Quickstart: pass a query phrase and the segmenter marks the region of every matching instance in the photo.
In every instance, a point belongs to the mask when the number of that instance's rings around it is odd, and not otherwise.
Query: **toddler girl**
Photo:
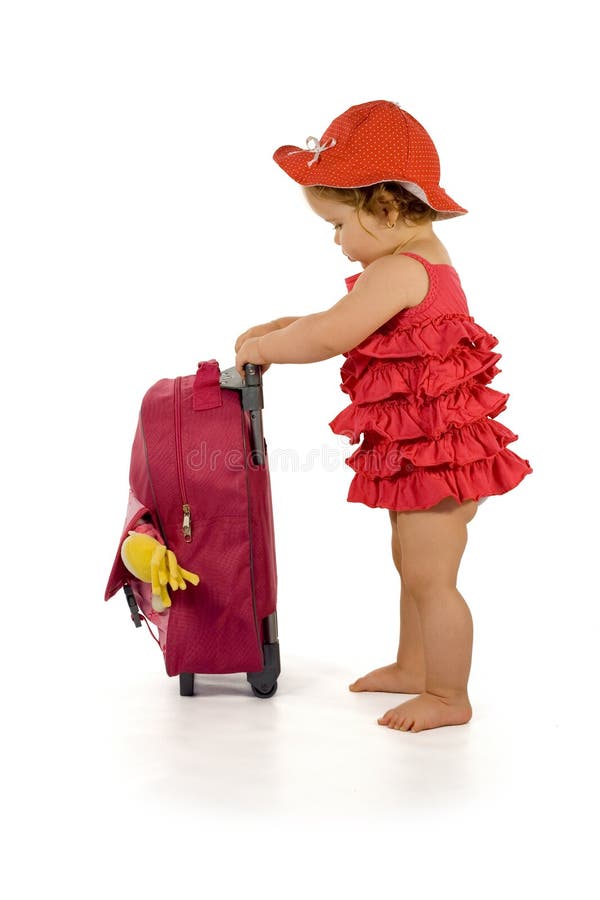
[[[319,141],[309,136],[306,149],[282,145],[273,156],[278,165],[301,186],[311,210],[334,227],[334,242],[362,271],[346,279],[347,294],[329,309],[308,316],[284,318],[250,328],[236,340],[236,366],[242,375],[244,364],[307,363],[344,355],[341,388],[352,402],[329,423],[334,432],[362,445],[345,461],[355,471],[346,500],[389,511],[393,561],[401,577],[400,634],[397,661],[356,680],[350,690],[418,694],[379,717],[378,724],[406,732],[467,723],[473,714],[467,691],[472,651],[472,616],[456,585],[459,564],[466,545],[468,525],[486,496],[505,494],[534,469],[507,446],[519,437],[495,418],[506,408],[508,396],[488,386],[498,371],[497,339],[471,318],[458,275],[442,242],[433,231],[432,222],[467,213],[439,186],[440,166],[435,146],[422,125],[394,102],[374,101],[353,106],[332,122]]]

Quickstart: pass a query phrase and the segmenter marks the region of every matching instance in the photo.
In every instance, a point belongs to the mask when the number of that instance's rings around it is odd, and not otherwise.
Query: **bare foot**
[[[425,690],[425,676],[410,672],[400,667],[397,663],[379,668],[356,680],[353,684],[348,686],[351,691],[397,692],[401,693],[420,694]]]
[[[472,718],[472,709],[466,694],[451,699],[438,697],[426,692],[411,700],[407,701],[388,711],[378,720],[378,724],[397,730],[415,732],[447,725],[458,725],[467,723]]]

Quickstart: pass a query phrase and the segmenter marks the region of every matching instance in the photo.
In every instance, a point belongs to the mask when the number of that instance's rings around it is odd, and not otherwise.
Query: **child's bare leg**
[[[392,524],[392,557],[397,570],[401,578],[400,607],[400,635],[396,662],[379,668],[360,678],[348,687],[353,691],[375,691],[409,693],[422,693],[425,689],[425,659],[420,620],[417,606],[407,590],[402,577],[401,565],[402,561],[401,548],[396,526],[396,512],[391,510],[390,517]]]
[[[419,611],[416,602],[409,593],[404,583],[401,581],[400,612],[400,629],[399,644],[397,654],[397,664],[402,671],[415,674],[418,689],[424,689],[426,669],[423,636]]]
[[[467,691],[467,684],[471,665],[473,626],[471,614],[462,596],[455,586],[458,568],[467,540],[466,525],[475,515],[477,503],[471,500],[461,504],[451,498],[447,498],[431,510],[400,515],[397,523],[404,556],[403,569],[407,584],[418,608],[422,629],[426,669],[426,689],[417,697],[389,710],[378,720],[379,724],[404,731],[419,731],[444,725],[463,724],[470,720],[472,713]]]

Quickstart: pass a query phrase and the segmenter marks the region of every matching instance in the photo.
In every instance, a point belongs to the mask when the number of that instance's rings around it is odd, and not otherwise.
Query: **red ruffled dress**
[[[501,370],[496,365],[502,354],[493,351],[499,340],[473,321],[456,270],[448,264],[433,264],[414,253],[405,253],[422,263],[429,276],[429,292],[417,306],[404,309],[343,356],[347,357],[341,369],[342,389],[353,401],[328,424],[334,433],[348,437],[354,445],[364,433],[362,445],[345,461],[355,472],[346,500],[399,511],[427,509],[450,495],[460,502],[508,492],[534,471],[528,462],[506,447],[519,436],[494,418],[505,409],[509,395],[487,386]],[[362,273],[345,279],[349,292]]]

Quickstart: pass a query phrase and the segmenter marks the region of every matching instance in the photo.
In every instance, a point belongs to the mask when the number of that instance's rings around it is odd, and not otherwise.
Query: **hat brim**
[[[284,145],[276,150],[273,156],[274,160],[286,174],[299,184],[306,187],[320,185],[341,188],[359,188],[382,182],[397,182],[438,213],[437,219],[453,217],[466,214],[468,211],[451,198],[439,185],[425,184],[417,184],[403,177],[397,172],[392,173],[377,171],[373,168],[366,169],[359,182],[349,183],[340,176],[339,168],[332,159],[327,157],[328,150],[321,151],[315,161],[309,165],[316,155],[315,151],[288,145]]]

